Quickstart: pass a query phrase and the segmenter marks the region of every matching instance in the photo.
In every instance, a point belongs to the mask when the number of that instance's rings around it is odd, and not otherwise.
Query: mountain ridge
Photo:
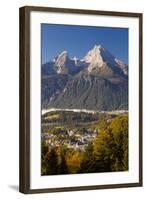
[[[42,65],[41,71],[42,73],[41,89],[42,95],[41,102],[42,100],[42,108],[49,108],[53,107],[60,108],[70,108],[87,109],[110,110],[118,109],[119,108],[124,109],[128,109],[128,66],[122,61],[113,56],[111,53],[100,45],[96,45],[90,50],[89,50],[83,59],[78,59],[77,57],[71,58],[66,50],[62,52],[51,61],[47,63]]]

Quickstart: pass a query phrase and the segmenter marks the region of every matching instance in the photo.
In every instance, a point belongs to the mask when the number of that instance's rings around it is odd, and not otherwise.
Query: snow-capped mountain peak
[[[115,74],[119,74],[123,76],[127,76],[128,74],[128,66],[122,61],[118,59],[109,52],[111,51],[106,50],[103,46],[99,44],[95,44],[92,49],[89,50],[86,55],[82,59],[78,59],[76,56],[71,58],[69,56],[67,51],[66,50],[61,52],[60,54],[53,59],[52,63],[50,62],[51,67],[47,69],[49,74],[52,68],[52,72],[54,73],[61,74],[68,74],[73,75],[81,71],[82,70],[88,71],[90,73],[95,73],[93,72],[108,74],[111,76]]]
[[[63,72],[61,71],[64,71],[64,68],[68,60],[69,60],[68,53],[67,51],[63,51],[56,57],[55,62],[55,67],[56,71],[58,74]]]
[[[68,53],[66,50],[64,51],[63,51],[59,54],[60,56],[65,55],[69,54]]]
[[[84,58],[84,59],[87,63],[91,63],[90,64],[88,68],[89,73],[91,70],[92,72],[92,70],[95,66],[95,65],[99,67],[99,68],[103,66],[104,62],[103,57],[102,59],[101,50],[104,49],[100,46],[102,45],[95,45],[86,55]]]
[[[105,49],[99,44],[95,44],[93,48],[94,50],[98,50]]]
[[[68,57],[68,52],[66,51],[64,51],[60,53],[57,57],[55,62],[56,66],[60,66],[64,65],[64,63]]]
[[[94,45],[94,47],[88,52],[84,58],[85,62],[88,63],[88,72],[92,72],[94,70],[98,70],[103,67],[107,66],[107,70],[108,69],[113,73],[117,72],[121,74],[122,72],[124,75],[128,75],[128,66],[122,61],[113,56],[111,53],[100,45]]]

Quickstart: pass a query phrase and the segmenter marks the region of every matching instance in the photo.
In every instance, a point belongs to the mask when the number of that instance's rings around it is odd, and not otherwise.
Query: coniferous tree
[[[65,156],[63,152],[61,152],[60,158],[60,162],[58,168],[58,174],[68,174],[68,166],[67,165]]]
[[[58,171],[58,158],[57,154],[55,150],[55,148],[52,148],[48,154],[46,156],[46,161],[45,159],[46,167],[46,175],[56,175]]]
[[[82,173],[91,173],[96,171],[96,165],[95,158],[93,154],[93,144],[91,143],[89,143],[85,150],[85,152],[83,154],[82,158],[79,172]]]

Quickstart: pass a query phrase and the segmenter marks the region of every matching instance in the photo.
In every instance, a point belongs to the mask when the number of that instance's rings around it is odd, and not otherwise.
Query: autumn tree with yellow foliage
[[[84,154],[84,157],[81,164],[81,168],[80,170],[82,173],[87,172],[85,173],[101,172],[122,171],[128,170],[128,116],[122,116],[114,118],[108,126],[107,125],[105,122],[101,123],[102,126],[100,126],[101,129],[99,133],[93,142],[92,147],[91,149],[87,148]],[[106,124],[104,128],[103,124]]]

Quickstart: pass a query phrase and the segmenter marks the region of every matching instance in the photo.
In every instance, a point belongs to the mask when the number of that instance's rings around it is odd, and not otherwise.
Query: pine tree
[[[58,172],[58,158],[57,154],[55,150],[55,148],[52,148],[48,154],[46,156],[46,161],[45,159],[46,167],[46,175],[56,175]]]
[[[68,166],[67,165],[65,156],[63,152],[61,152],[60,159],[60,161],[58,169],[58,174],[68,174]]]

